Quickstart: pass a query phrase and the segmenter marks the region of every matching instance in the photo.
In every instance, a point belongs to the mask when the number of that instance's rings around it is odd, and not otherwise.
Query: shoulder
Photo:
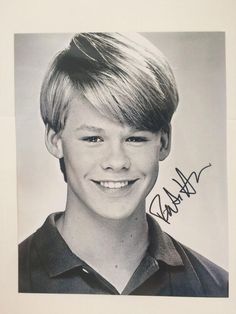
[[[26,292],[30,291],[30,259],[32,248],[32,242],[34,235],[35,234],[33,234],[19,244],[18,249],[18,270],[19,276],[18,280],[19,288],[19,292]]]
[[[26,254],[28,253],[26,252],[29,252],[32,241],[34,234],[34,233],[31,235],[23,241],[18,245],[19,253],[19,257],[21,257],[21,258]]]
[[[228,297],[228,272],[205,257],[184,245],[172,238],[173,242],[181,257],[185,266],[185,267],[192,268],[192,271],[195,272],[202,286],[206,296],[215,296]]]
[[[38,228],[35,232],[18,245],[18,256],[19,292],[32,292],[36,282],[38,282],[42,279],[42,275],[46,273],[47,268],[49,264],[54,265],[56,258],[56,262],[60,257],[60,251],[58,248],[58,242],[63,242],[56,228],[55,221],[57,215],[58,218],[61,213],[51,213],[46,219],[42,226]],[[56,257],[52,259],[53,254],[52,253],[53,250],[57,253]]]

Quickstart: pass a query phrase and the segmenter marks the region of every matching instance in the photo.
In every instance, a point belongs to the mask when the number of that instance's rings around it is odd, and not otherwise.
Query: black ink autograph
[[[179,176],[180,182],[173,178],[171,179],[181,187],[177,196],[173,194],[164,187],[163,188],[164,191],[170,200],[172,205],[171,206],[166,204],[164,205],[164,209],[162,204],[160,195],[156,194],[151,203],[149,207],[149,213],[163,220],[167,223],[170,224],[169,219],[172,215],[173,213],[178,214],[179,210],[178,206],[180,205],[183,200],[183,199],[182,195],[186,195],[189,199],[191,195],[196,194],[196,191],[193,185],[190,181],[191,178],[195,178],[196,183],[199,183],[200,177],[203,171],[209,167],[211,167],[211,163],[208,164],[208,165],[204,167],[197,174],[194,170],[187,178],[178,168],[175,168],[176,172]],[[153,208],[156,203],[158,208],[157,210]]]

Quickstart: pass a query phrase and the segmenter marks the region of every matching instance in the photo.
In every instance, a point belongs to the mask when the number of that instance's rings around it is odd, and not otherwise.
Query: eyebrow
[[[97,127],[89,125],[84,124],[79,127],[75,129],[77,130],[75,131],[85,130],[94,132],[98,132],[100,133],[104,131],[104,129]]]

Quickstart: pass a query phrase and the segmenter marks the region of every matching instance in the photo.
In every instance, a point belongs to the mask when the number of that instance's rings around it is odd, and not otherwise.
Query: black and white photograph
[[[1,30],[0,69],[0,151],[0,246],[1,250],[0,265],[0,314],[153,314],[157,313],[174,314],[234,314],[236,306],[236,196],[235,138],[236,130],[236,61],[236,2],[232,0],[209,0],[85,1],[81,0],[55,1],[8,0],[0,2]]]
[[[71,33],[14,33],[15,112],[17,191],[18,288],[19,294],[66,294],[185,297],[227,298],[229,294],[228,281],[229,260],[226,140],[226,67],[225,31],[186,32],[78,32]]]

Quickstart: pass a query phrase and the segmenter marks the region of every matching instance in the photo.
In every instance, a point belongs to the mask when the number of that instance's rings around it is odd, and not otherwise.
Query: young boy
[[[45,138],[48,151],[59,160],[67,186],[67,200],[64,212],[50,215],[42,227],[19,245],[19,292],[58,293],[159,295],[186,296],[227,296],[227,273],[222,269],[198,254],[182,245],[161,230],[156,221],[145,212],[145,200],[157,180],[159,169],[159,162],[165,159],[170,152],[171,130],[171,118],[178,105],[178,94],[173,73],[165,57],[154,47],[140,36],[114,33],[83,33],[75,36],[71,41],[69,47],[56,56],[45,77],[41,92],[41,113],[46,129]]]

